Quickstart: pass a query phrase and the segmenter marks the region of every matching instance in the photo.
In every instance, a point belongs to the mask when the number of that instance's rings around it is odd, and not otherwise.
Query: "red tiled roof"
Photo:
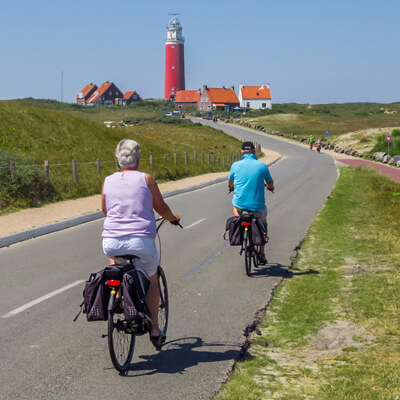
[[[136,92],[137,91],[129,91],[125,93],[123,97],[123,99],[128,99],[133,96]]]
[[[238,97],[237,96],[234,91],[230,88],[208,88],[206,92],[208,96],[212,103],[239,103]]]
[[[198,90],[179,90],[181,91],[177,91],[175,98],[175,102],[188,102],[192,103],[194,102],[198,102],[200,98],[200,91]]]
[[[114,83],[106,81],[108,82],[103,83],[94,93],[88,100],[87,103],[91,103],[95,101],[97,99],[103,94],[104,94],[111,85]]]
[[[76,98],[79,98],[80,96],[80,94],[82,94],[81,98],[85,98],[88,93],[94,88],[97,88],[97,85],[91,83],[87,85],[76,95]]]
[[[260,86],[244,86],[241,88],[242,94],[242,98],[245,99],[271,99],[271,96],[270,91],[268,87],[264,85]]]

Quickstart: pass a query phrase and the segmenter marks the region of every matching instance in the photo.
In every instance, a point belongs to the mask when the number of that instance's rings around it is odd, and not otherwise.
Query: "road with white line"
[[[138,338],[130,371],[122,378],[113,368],[108,354],[107,341],[100,336],[106,332],[106,322],[86,322],[84,314],[75,322],[71,322],[79,309],[82,297],[83,282],[91,272],[101,269],[107,262],[101,248],[102,219],[0,249],[0,371],[1,399],[107,399],[119,397],[141,399],[208,399],[218,389],[239,354],[245,327],[252,324],[256,312],[264,308],[270,298],[273,287],[280,281],[291,261],[293,250],[301,241],[335,183],[337,175],[333,159],[326,155],[310,151],[304,147],[244,129],[209,123],[237,137],[260,142],[262,146],[279,152],[287,157],[270,168],[276,184],[275,194],[267,193],[269,230],[271,239],[266,248],[269,264],[260,268],[251,279],[245,275],[244,262],[237,247],[230,247],[223,238],[225,223],[231,212],[231,195],[227,194],[227,182],[168,198],[168,203],[182,218],[183,230],[168,224],[160,229],[162,264],[166,271],[170,295],[170,319],[167,343],[161,352],[155,351],[146,336]]]

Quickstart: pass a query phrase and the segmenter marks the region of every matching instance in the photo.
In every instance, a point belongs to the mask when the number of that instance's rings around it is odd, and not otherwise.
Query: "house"
[[[123,105],[127,105],[132,103],[142,101],[142,99],[139,94],[135,91],[129,91],[125,93],[123,97],[122,102]]]
[[[201,94],[201,90],[199,89],[197,90],[183,90],[177,91],[175,98],[175,108],[193,107],[197,107],[200,99]]]
[[[76,95],[76,103],[79,104],[85,105],[87,101],[98,88],[96,84],[91,83],[87,85]]]
[[[208,88],[205,84],[201,93],[200,101],[198,103],[198,110],[203,111],[210,111],[219,109],[224,110],[232,110],[236,107],[239,107],[239,99],[234,91],[234,87],[228,88],[223,87],[221,88]]]
[[[267,85],[255,86],[248,86],[240,85],[239,89],[239,93],[240,107],[244,108],[259,109],[271,109],[272,107],[271,95],[268,83]]]
[[[86,105],[90,106],[101,105],[107,105],[120,104],[119,100],[116,101],[116,99],[122,99],[122,93],[114,83],[107,81],[100,86],[97,90],[96,89],[90,98],[86,101]],[[121,103],[122,105],[122,100]]]

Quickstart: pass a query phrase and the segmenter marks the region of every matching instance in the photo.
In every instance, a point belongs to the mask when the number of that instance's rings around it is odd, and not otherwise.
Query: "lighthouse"
[[[174,98],[177,91],[185,89],[184,56],[184,39],[182,35],[182,27],[180,22],[174,13],[167,26],[167,38],[165,44],[165,98],[167,99]]]

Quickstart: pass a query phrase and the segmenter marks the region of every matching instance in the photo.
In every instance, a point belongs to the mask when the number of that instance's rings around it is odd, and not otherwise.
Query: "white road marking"
[[[202,222],[206,220],[206,218],[203,218],[195,222],[190,225],[187,226],[183,229],[189,229]]]
[[[79,280],[72,283],[54,291],[47,294],[20,307],[13,310],[1,316],[3,318],[7,318],[15,315],[37,304],[57,295],[82,283],[82,282],[86,282],[83,280]]]

